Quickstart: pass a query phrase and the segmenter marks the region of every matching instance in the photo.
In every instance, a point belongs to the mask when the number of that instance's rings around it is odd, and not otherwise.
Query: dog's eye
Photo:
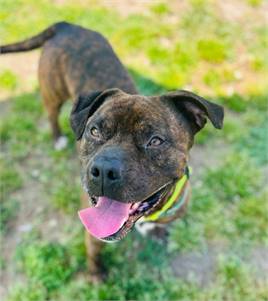
[[[91,126],[90,133],[93,137],[98,138],[100,137],[100,133],[98,129],[96,128],[98,127],[93,126],[92,128]]]
[[[164,143],[164,139],[161,138],[157,136],[155,136],[151,138],[147,145],[147,147],[155,147],[159,146]]]

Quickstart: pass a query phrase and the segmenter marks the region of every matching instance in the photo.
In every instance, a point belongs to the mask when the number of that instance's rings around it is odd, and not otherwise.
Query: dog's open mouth
[[[173,186],[173,183],[167,183],[143,201],[124,203],[104,196],[98,197],[89,197],[93,206],[79,211],[79,216],[87,231],[95,237],[104,241],[116,241],[122,239],[130,230],[138,219],[144,216],[148,216],[158,208],[161,204],[165,202],[165,199],[169,196]]]

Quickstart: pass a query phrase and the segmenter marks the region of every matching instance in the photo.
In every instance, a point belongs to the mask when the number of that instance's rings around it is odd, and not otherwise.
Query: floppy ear
[[[108,89],[103,91],[94,91],[87,95],[80,95],[74,104],[70,115],[70,119],[71,127],[75,134],[77,140],[81,139],[83,133],[85,129],[88,118],[93,115],[96,110],[102,105],[107,97],[115,94],[122,91],[118,89]]]
[[[161,96],[161,99],[172,102],[177,110],[181,112],[183,115],[189,122],[194,134],[200,130],[204,127],[208,118],[212,123],[215,128],[221,129],[223,125],[224,112],[223,107],[208,101],[201,97],[189,91],[181,90],[171,92]]]

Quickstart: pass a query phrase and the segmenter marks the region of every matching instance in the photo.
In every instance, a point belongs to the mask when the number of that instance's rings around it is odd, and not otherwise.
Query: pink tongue
[[[109,236],[117,232],[128,218],[131,204],[129,203],[124,203],[104,197],[99,197],[98,201],[96,206],[84,209],[78,212],[80,218],[87,231],[97,238],[104,238]]]

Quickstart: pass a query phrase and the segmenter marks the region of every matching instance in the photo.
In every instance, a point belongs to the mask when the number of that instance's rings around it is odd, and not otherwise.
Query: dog
[[[82,182],[85,192],[82,198],[83,209],[79,213],[80,218],[90,235],[86,233],[86,244],[91,280],[99,280],[101,273],[100,251],[104,242],[119,241],[136,225],[140,230],[155,224],[167,223],[181,216],[185,211],[189,197],[189,169],[188,162],[189,152],[194,142],[194,137],[205,125],[208,118],[216,129],[222,128],[224,115],[223,108],[189,91],[181,90],[171,92],[158,96],[145,96],[139,95],[133,81],[105,38],[98,33],[64,22],[53,25],[35,37],[20,43],[0,47],[1,53],[24,51],[43,46],[39,67],[39,78],[42,97],[48,113],[56,146],[62,138],[57,119],[62,103],[68,98],[75,99],[70,118],[71,126],[77,141],[77,147],[81,165]]]

